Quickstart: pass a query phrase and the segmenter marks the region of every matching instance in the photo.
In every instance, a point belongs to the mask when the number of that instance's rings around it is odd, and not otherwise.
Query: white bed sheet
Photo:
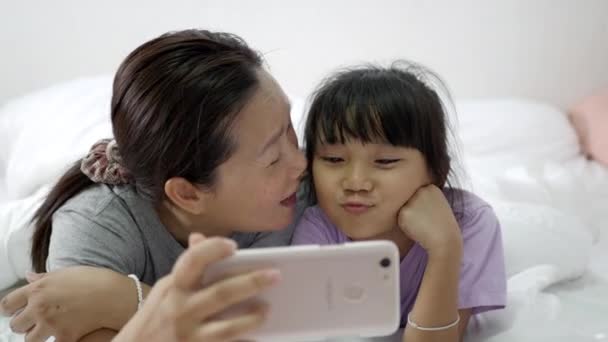
[[[4,177],[0,175],[0,205],[8,200],[7,192],[6,188],[5,181]]]

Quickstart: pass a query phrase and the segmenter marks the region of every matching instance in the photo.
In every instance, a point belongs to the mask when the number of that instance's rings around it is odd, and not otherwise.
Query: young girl
[[[391,240],[398,246],[400,254],[402,326],[406,326],[403,338],[409,342],[428,341],[460,341],[471,315],[504,307],[506,300],[506,279],[500,226],[491,207],[473,194],[453,188],[447,181],[452,168],[448,151],[446,110],[438,94],[422,80],[424,69],[414,66],[402,67],[395,64],[389,68],[370,66],[340,72],[326,81],[313,96],[305,131],[309,194],[316,205],[307,209],[295,229],[293,244],[333,244],[351,241],[379,239]]]

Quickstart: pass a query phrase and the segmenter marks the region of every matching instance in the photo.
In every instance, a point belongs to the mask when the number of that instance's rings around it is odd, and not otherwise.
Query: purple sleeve
[[[483,206],[470,213],[470,216],[464,219],[461,225],[463,237],[463,259],[460,277],[459,300],[459,309],[472,308],[472,315],[486,311],[504,308],[506,304],[506,274],[500,224],[491,207]]]
[[[306,209],[295,228],[292,240],[292,245],[319,244],[323,245],[335,243],[334,239],[332,239],[330,232],[330,227],[328,227],[317,207],[312,207]]]

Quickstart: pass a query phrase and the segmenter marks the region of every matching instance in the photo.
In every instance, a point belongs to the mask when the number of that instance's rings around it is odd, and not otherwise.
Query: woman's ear
[[[181,177],[173,177],[165,182],[164,191],[166,196],[174,205],[191,214],[198,215],[204,213],[206,206],[206,201],[210,193],[205,191],[198,186]]]

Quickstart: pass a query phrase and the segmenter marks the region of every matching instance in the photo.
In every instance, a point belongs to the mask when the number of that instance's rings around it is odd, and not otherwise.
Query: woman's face
[[[237,231],[266,231],[284,228],[293,221],[296,201],[295,195],[298,188],[301,176],[306,167],[305,157],[298,147],[297,138],[291,122],[289,101],[278,83],[265,70],[259,70],[259,87],[255,93],[239,114],[231,133],[236,145],[235,153],[217,169],[218,178],[212,189],[213,195],[207,206],[208,217],[218,228]]]

